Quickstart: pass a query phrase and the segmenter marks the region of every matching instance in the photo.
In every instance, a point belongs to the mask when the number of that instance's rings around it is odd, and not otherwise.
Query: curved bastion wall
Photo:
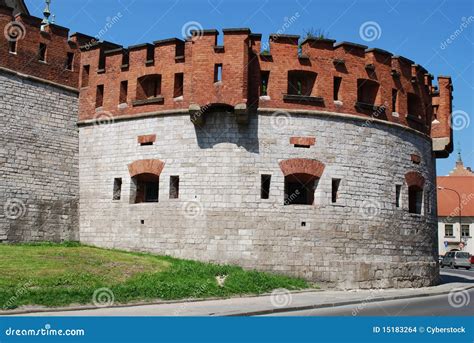
[[[246,267],[298,276],[324,284],[345,288],[390,287],[418,287],[436,283],[438,272],[435,259],[436,239],[436,219],[435,190],[431,183],[435,177],[435,166],[430,139],[413,130],[375,120],[367,120],[334,114],[263,112],[250,116],[248,125],[242,126],[236,122],[234,113],[221,109],[207,113],[206,124],[199,128],[191,122],[187,114],[168,115],[96,125],[81,126],[80,131],[80,237],[82,242],[99,246],[145,251],[191,259],[238,264]],[[312,205],[289,204],[285,194],[285,175],[313,175],[317,181]],[[137,187],[133,180],[138,174],[159,174],[159,202],[135,203]],[[423,189],[421,214],[409,213],[409,186],[419,185]],[[268,199],[262,199],[262,175],[271,175]],[[171,199],[177,193],[169,179],[179,175],[179,196]],[[340,180],[336,202],[332,198],[333,179]],[[117,193],[113,181],[121,178],[120,200],[113,200]],[[399,207],[395,204],[399,185]],[[139,144],[152,141],[153,145]]]

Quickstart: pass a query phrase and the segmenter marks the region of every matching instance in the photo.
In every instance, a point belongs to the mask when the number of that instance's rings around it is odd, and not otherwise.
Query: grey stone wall
[[[174,115],[80,127],[80,237],[82,242],[105,247],[146,251],[184,258],[236,264],[246,267],[303,277],[327,286],[350,288],[426,286],[435,283],[438,273],[434,257],[436,250],[435,191],[430,187],[435,177],[435,163],[432,157],[430,140],[415,133],[401,128],[341,117],[278,113],[253,115],[247,128],[238,126],[232,113],[207,114],[205,127],[196,130],[187,115]],[[279,167],[279,161],[290,158],[307,158],[320,160],[326,167],[315,192],[315,205],[284,206],[284,177]],[[166,163],[160,178],[159,203],[130,204],[131,181],[127,164],[140,159],[160,159]],[[405,173],[412,170],[420,171],[427,181],[422,215],[408,214],[408,192],[404,177]],[[308,149],[294,147],[288,143],[291,136],[316,136],[316,145]],[[270,197],[267,201],[260,199],[260,174],[272,174]],[[169,180],[172,175],[180,175],[180,199],[169,199]],[[342,178],[337,204],[331,202],[331,178]],[[157,142],[151,146],[138,146],[137,135],[157,134]],[[112,201],[114,177],[123,179],[121,201]],[[402,208],[395,207],[395,184],[402,184]],[[422,164],[416,165],[410,160],[411,152],[422,156]]]
[[[67,90],[40,82],[27,79],[0,71],[0,241],[18,242],[23,241],[58,241],[78,239],[78,202],[79,186],[78,153],[79,149],[77,124],[78,102],[77,94]]]

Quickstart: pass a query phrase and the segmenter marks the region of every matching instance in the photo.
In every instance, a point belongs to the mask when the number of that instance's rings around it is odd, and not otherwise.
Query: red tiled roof
[[[444,176],[440,177],[437,177],[437,187],[444,187],[452,189],[458,192],[461,197],[461,216],[474,216],[474,176]],[[451,216],[455,217],[459,216],[459,197],[455,192],[445,189],[437,189],[438,216]]]

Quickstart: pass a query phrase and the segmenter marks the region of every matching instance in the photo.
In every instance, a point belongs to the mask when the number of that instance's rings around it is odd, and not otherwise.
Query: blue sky
[[[72,32],[76,31],[95,36],[104,28],[109,20],[115,16],[121,17],[102,38],[125,46],[172,37],[182,38],[182,29],[200,25],[204,28],[248,27],[254,32],[263,34],[264,40],[271,33],[281,30],[291,34],[302,34],[309,29],[322,30],[331,38],[341,41],[350,41],[384,49],[411,59],[423,66],[435,75],[449,75],[453,77],[454,91],[454,111],[458,115],[455,134],[456,149],[460,144],[465,165],[474,167],[474,78],[474,1],[467,0],[271,0],[101,0],[52,0],[51,10],[56,16],[56,23],[70,28]],[[450,158],[438,160],[438,175],[446,175],[454,165],[457,153],[453,153]],[[32,15],[41,16],[45,0],[26,0]],[[366,34],[360,33],[364,24],[370,26]],[[445,41],[452,35],[456,35],[450,43]],[[370,31],[371,26],[376,31]],[[459,31],[464,22],[464,27]]]

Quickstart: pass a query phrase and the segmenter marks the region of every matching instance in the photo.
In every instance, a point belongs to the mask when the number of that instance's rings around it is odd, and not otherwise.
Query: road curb
[[[272,314],[282,313],[293,312],[316,309],[336,307],[360,304],[362,299],[357,299],[359,300],[343,301],[331,303],[319,304],[300,306],[277,308],[266,310],[245,312],[241,312],[232,314],[227,314],[218,315],[223,317],[246,316],[254,316]],[[473,289],[474,285],[469,286],[461,287],[450,289],[449,291],[445,291],[434,293],[424,293],[401,296],[391,296],[376,298],[367,299],[363,299],[363,303],[370,303],[397,300],[409,299],[414,298],[436,296],[449,294],[455,289],[458,291],[463,291]]]

